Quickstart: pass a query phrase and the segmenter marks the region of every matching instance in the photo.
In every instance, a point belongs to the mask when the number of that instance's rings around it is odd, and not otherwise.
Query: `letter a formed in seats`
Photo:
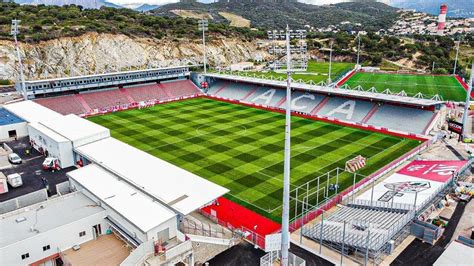
[[[328,113],[327,112],[327,116],[331,116],[335,114],[336,113],[344,114],[346,116],[346,120],[351,120],[354,112],[356,102],[351,100],[352,101],[347,101],[342,104],[333,110]]]
[[[304,98],[308,98],[312,100],[313,101],[315,100],[315,96],[312,94],[306,94],[299,96],[293,99],[292,102],[291,106],[292,110],[298,111],[306,109],[309,106],[305,105],[297,105],[297,101],[298,101]]]
[[[262,100],[266,101],[263,103],[268,106],[273,97],[276,91],[275,89],[270,89],[268,90],[262,94],[254,98],[252,101],[255,102],[258,100]]]

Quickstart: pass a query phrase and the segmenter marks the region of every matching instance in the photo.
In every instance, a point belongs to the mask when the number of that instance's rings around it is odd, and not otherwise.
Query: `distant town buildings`
[[[400,10],[400,19],[387,31],[391,34],[400,35],[425,34],[434,35],[453,35],[458,33],[462,34],[472,32],[474,29],[474,18],[469,18],[447,19],[441,14],[437,17],[424,13],[416,12],[412,10]],[[440,13],[448,11],[447,9],[443,9],[442,5]]]

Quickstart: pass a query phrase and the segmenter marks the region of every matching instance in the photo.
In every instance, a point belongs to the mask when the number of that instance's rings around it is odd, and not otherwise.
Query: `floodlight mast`
[[[360,58],[360,46],[361,42],[360,31],[358,34],[358,45],[357,58],[357,62],[356,66],[359,66]]]
[[[331,39],[330,46],[330,56],[329,65],[328,82],[328,86],[332,81],[331,77],[332,67],[332,60],[333,46],[333,42]]]
[[[468,90],[467,92],[465,105],[464,110],[463,119],[462,136],[463,138],[467,137],[467,129],[466,131],[467,126],[467,122],[470,103],[470,97],[472,92],[474,79],[474,62],[471,66],[471,71],[470,78],[468,86]]]
[[[28,100],[26,89],[25,80],[23,70],[23,65],[21,60],[21,56],[19,48],[19,44],[18,41],[17,36],[19,33],[19,25],[21,21],[22,20],[18,20],[14,19],[13,21],[12,19],[11,31],[11,35],[13,35],[14,39],[17,57],[18,62],[19,64],[19,68],[21,85],[21,89],[25,100]]]
[[[459,52],[461,40],[461,35],[459,35],[457,45],[456,52],[455,61],[453,69],[453,75],[457,74],[456,73],[456,71],[458,59]]]
[[[206,48],[205,35],[205,31],[208,30],[208,20],[206,19],[202,19],[198,21],[198,29],[202,31],[202,35],[203,53],[204,73],[205,75],[207,72],[207,55]]]
[[[291,144],[291,63],[290,40],[290,31],[287,25],[286,32],[286,57],[287,77],[286,100],[285,130],[284,166],[283,199],[282,220],[281,253],[281,266],[288,266],[289,240],[289,207],[290,201],[289,197],[290,191],[290,166]]]

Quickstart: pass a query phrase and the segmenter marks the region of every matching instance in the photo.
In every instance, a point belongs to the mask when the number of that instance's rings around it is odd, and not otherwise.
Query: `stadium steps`
[[[162,83],[159,83],[158,85],[160,88],[166,95],[168,99],[172,99],[173,98],[173,94],[172,96],[171,94]]]
[[[78,101],[79,101],[86,111],[87,112],[91,112],[92,110],[92,108],[90,107],[82,96],[83,95],[77,94],[75,95]]]
[[[281,108],[279,107],[284,104],[286,101],[286,94],[285,97],[282,98],[276,105],[277,108]]]
[[[440,114],[440,112],[435,112],[430,120],[430,121],[423,130],[423,134],[426,135],[428,135],[429,132],[428,132],[434,125],[435,121],[437,121]]]
[[[248,98],[258,90],[258,87],[257,87],[253,89],[248,92],[241,100],[242,101],[244,101]]]
[[[368,121],[378,109],[379,105],[377,104],[375,104],[366,116],[362,119],[361,123],[364,124],[366,124]]]
[[[229,86],[229,83],[227,82],[217,90],[214,94],[215,95],[219,95],[219,93],[227,87]]]
[[[126,96],[129,101],[129,103],[134,103],[135,101],[132,97],[128,92],[126,89],[122,88],[118,89]]]
[[[324,106],[329,100],[329,97],[326,96],[310,113],[312,116],[315,116]]]

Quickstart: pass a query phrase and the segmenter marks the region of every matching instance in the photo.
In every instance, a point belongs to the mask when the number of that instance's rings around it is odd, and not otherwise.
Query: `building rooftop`
[[[105,210],[83,194],[77,192],[46,201],[4,214],[0,216],[0,248],[10,245],[16,242],[24,240],[33,237],[37,235],[73,222],[105,211]],[[22,219],[23,221],[17,222],[17,219]],[[33,226],[35,230],[30,230]]]
[[[3,108],[1,108],[0,111],[0,126],[14,124],[18,123],[25,122],[25,121],[14,114]]]
[[[94,164],[69,172],[67,175],[82,186],[89,192],[118,213],[145,233],[174,217],[176,214],[136,189],[127,183],[121,180],[116,176]]]
[[[38,122],[48,120],[54,120],[62,118],[64,116],[54,111],[32,101],[20,101],[22,102],[13,103],[5,105],[4,108],[10,112],[14,114],[20,118],[28,122]]]
[[[200,177],[183,169],[133,147],[114,138],[110,137],[105,139],[88,144],[75,149],[76,152],[87,159],[97,164],[123,179],[133,186],[173,209],[175,211],[185,215],[210,203],[229,191],[227,189]]]
[[[73,147],[79,146],[88,142],[97,140],[109,137],[110,133],[109,129],[79,117],[73,114],[69,114],[58,119],[46,119],[40,123],[60,135],[73,142]]]

